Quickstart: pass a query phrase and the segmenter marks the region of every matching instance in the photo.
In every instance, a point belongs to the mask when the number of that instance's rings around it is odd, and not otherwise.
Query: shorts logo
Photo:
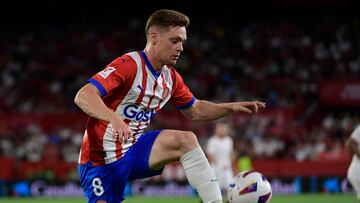
[[[137,105],[133,104],[129,105],[128,105],[124,108],[123,113],[125,116],[127,118],[131,120],[135,119],[136,121],[140,121],[145,122],[149,121],[152,116],[156,113],[154,109],[151,109],[147,111],[143,111],[145,110],[139,108]]]
[[[104,200],[97,200],[96,203],[108,203]]]

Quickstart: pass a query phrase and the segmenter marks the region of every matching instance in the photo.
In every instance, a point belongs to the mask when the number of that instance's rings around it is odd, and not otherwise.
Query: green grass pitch
[[[332,195],[322,194],[307,194],[309,195],[279,196],[274,196],[271,201],[271,203],[353,203],[357,201],[355,195],[350,195],[336,194]],[[86,203],[85,199],[81,198],[0,198],[0,203],[64,203],[62,202],[71,203]],[[164,197],[158,198],[160,197],[155,198],[145,197],[128,197],[123,203],[200,203],[200,199],[196,198],[174,197]]]

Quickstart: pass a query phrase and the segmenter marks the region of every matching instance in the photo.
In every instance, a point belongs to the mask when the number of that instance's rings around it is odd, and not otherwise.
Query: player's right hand
[[[112,120],[111,119],[112,130],[112,134],[113,140],[116,140],[118,138],[120,142],[125,142],[131,137],[133,133],[129,126],[119,117],[117,117]]]

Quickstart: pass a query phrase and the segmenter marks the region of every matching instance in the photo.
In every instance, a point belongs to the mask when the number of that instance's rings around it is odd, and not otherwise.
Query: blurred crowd
[[[257,159],[267,159],[271,158],[290,159],[301,161],[332,160],[347,160],[350,158],[349,153],[344,146],[345,139],[351,134],[353,130],[360,121],[358,117],[354,115],[346,114],[336,116],[331,114],[324,117],[319,124],[311,128],[307,129],[303,127],[290,127],[290,128],[283,126],[284,130],[279,130],[277,126],[271,121],[263,121],[259,119],[250,119],[241,125],[235,126],[234,130],[232,134],[234,139],[238,157],[247,156]]]
[[[255,158],[292,158],[300,161],[322,159],[340,159],[348,157],[342,143],[359,121],[354,109],[337,109],[335,113],[331,108],[323,108],[319,105],[317,97],[317,82],[323,79],[360,77],[360,19],[340,19],[325,17],[312,21],[295,21],[279,20],[271,22],[254,21],[235,24],[228,24],[217,20],[201,22],[193,21],[188,30],[188,41],[176,67],[197,98],[220,102],[257,99],[267,102],[267,109],[291,109],[294,116],[286,125],[280,126],[274,120],[251,117],[241,122],[233,122],[235,145],[239,155],[248,154]],[[11,31],[4,31],[0,40],[0,110],[2,114],[15,112],[28,113],[48,113],[72,111],[79,111],[73,102],[76,91],[93,75],[105,67],[111,60],[129,51],[143,49],[146,42],[144,31],[144,22],[137,18],[133,18],[116,26],[97,24],[82,25],[73,23],[63,27],[49,25],[28,30],[19,28]],[[81,143],[82,133],[68,128],[61,128],[52,132],[45,132],[42,127],[34,124],[9,131],[0,131],[0,156],[15,156],[21,160],[38,161],[45,158],[54,157],[76,162]],[[211,134],[210,130],[199,135],[202,140],[206,140]],[[312,118],[316,113],[317,119]]]
[[[43,161],[48,162],[53,162],[57,160],[63,160],[67,162],[77,162],[83,136],[82,132],[78,132],[68,128],[60,128],[52,132],[46,132],[38,125],[32,124],[20,129],[15,129],[7,132],[0,137],[0,148],[1,156],[14,157],[18,160],[22,161],[37,162]]]

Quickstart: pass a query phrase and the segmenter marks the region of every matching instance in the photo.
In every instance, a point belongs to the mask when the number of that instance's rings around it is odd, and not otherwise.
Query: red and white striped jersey
[[[105,105],[111,109],[127,123],[132,130],[134,135],[127,142],[122,142],[118,139],[114,140],[111,135],[112,129],[111,124],[108,122],[89,117],[87,123],[80,152],[79,161],[80,164],[87,164],[89,161],[94,166],[102,165],[114,162],[122,157],[126,152],[139,138],[143,133],[145,128],[149,125],[151,117],[157,113],[168,101],[178,109],[188,108],[195,102],[195,98],[188,88],[184,83],[182,78],[173,67],[165,65],[160,72],[156,72],[149,62],[145,53],[143,51],[128,53],[114,60],[103,70],[87,81],[96,86],[100,92]]]

